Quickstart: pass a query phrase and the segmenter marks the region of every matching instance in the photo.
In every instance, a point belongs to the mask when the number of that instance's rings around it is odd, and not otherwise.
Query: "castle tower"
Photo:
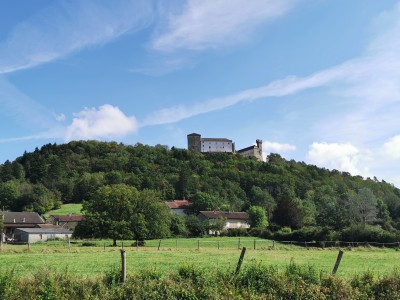
[[[258,159],[261,160],[263,159],[262,150],[262,141],[261,139],[257,139],[256,142],[258,150],[258,155],[259,155]]]
[[[192,133],[192,134],[187,135],[188,145],[188,150],[197,151],[197,152],[201,152],[201,135],[196,133]]]

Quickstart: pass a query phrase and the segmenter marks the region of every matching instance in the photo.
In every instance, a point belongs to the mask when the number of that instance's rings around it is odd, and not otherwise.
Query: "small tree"
[[[266,211],[263,207],[257,206],[251,206],[248,212],[249,214],[249,222],[251,227],[254,228],[264,228],[268,226],[268,224],[266,216]]]
[[[377,207],[377,199],[373,193],[369,188],[363,188],[358,190],[357,194],[354,194],[349,197],[350,199],[351,210],[354,218],[356,222],[359,222],[363,224],[369,224],[373,223],[376,219],[377,213],[378,212]]]

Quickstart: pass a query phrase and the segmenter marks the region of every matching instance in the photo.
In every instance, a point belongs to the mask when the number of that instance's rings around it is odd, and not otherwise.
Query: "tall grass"
[[[39,299],[43,300],[60,299],[100,299],[104,300],[115,299],[226,299],[350,299],[400,299],[400,278],[397,273],[380,277],[368,273],[347,279],[316,271],[313,267],[301,267],[292,263],[284,270],[254,262],[241,270],[240,275],[234,276],[233,270],[217,271],[212,271],[190,264],[183,265],[177,270],[167,274],[152,270],[134,273],[129,275],[126,282],[122,284],[117,267],[112,268],[105,275],[95,278],[82,278],[68,271],[60,272],[44,269],[40,270],[32,276],[22,278],[14,276],[12,270],[0,275],[0,299]]]

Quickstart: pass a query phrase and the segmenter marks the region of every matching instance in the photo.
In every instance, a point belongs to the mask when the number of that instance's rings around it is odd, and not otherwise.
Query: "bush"
[[[341,233],[341,240],[349,242],[372,242],[389,243],[398,241],[399,236],[394,233],[389,232],[382,229],[376,226],[366,225],[355,225],[344,229]]]
[[[84,247],[94,247],[98,245],[94,242],[82,242],[81,246]]]
[[[230,228],[226,231],[226,235],[229,237],[242,237],[249,236],[249,230],[245,228]]]

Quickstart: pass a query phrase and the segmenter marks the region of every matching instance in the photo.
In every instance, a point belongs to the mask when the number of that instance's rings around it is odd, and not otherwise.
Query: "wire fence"
[[[400,242],[389,242],[385,243],[379,242],[367,242],[329,241],[282,241],[251,238],[242,238],[192,238],[191,239],[185,238],[137,241],[133,240],[119,240],[114,244],[112,240],[51,240],[44,242],[31,243],[23,242],[14,242],[1,245],[0,250],[9,247],[8,245],[15,245],[24,246],[29,249],[33,249],[44,246],[60,248],[66,248],[70,249],[78,247],[90,247],[99,250],[103,249],[105,251],[111,247],[122,248],[126,248],[139,251],[142,250],[180,250],[189,249],[193,250],[212,249],[224,249],[229,250],[246,248],[248,249],[259,250],[288,249],[296,247],[309,249],[310,248],[335,249],[346,248],[387,248],[400,249]]]

